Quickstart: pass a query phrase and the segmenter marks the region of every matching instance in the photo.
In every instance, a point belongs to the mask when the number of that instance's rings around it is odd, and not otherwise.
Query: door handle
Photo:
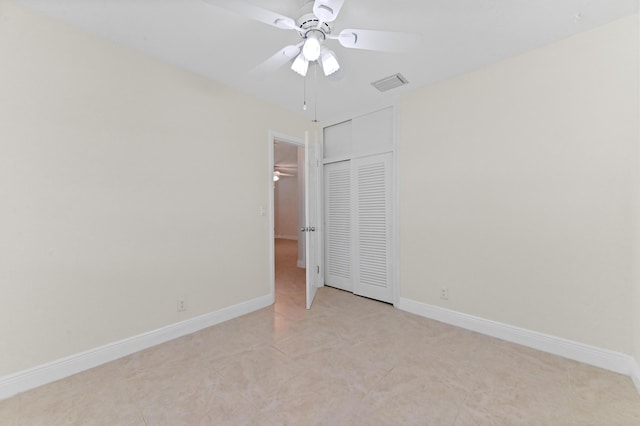
[[[310,227],[309,230],[311,232],[315,232],[316,228],[314,227]]]

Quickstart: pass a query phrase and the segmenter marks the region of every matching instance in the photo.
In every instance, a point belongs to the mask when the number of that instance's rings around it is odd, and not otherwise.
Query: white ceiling
[[[307,78],[307,100],[310,107],[306,112],[310,120],[316,114],[321,121],[336,119],[388,101],[402,93],[452,77],[553,42],[637,12],[637,0],[346,0],[334,27],[334,33],[346,28],[356,28],[414,32],[422,35],[420,47],[410,54],[392,54],[344,48],[330,40],[342,67],[338,75],[327,78],[319,71],[315,85],[311,68]],[[254,76],[250,71],[285,45],[297,43],[301,38],[295,31],[278,29],[243,17],[198,0],[16,0],[46,14],[169,62],[291,110],[302,112],[304,79],[285,66],[275,72]],[[305,0],[236,0],[245,1],[296,18]],[[399,71],[411,82],[408,86],[382,94],[369,84]],[[318,94],[314,107],[314,92]]]

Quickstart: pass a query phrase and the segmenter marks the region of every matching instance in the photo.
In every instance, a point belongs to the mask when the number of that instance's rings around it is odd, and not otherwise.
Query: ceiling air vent
[[[377,89],[381,92],[383,92],[405,85],[409,83],[405,77],[398,73],[394,75],[387,77],[372,83],[371,84]]]

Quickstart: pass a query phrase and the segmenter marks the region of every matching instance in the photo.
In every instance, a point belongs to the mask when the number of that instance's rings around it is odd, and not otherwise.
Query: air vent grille
[[[407,79],[399,73],[371,83],[373,86],[381,92],[385,92],[392,89],[405,85],[409,83]]]

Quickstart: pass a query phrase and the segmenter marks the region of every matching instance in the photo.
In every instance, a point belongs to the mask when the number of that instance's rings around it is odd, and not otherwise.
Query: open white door
[[[310,309],[319,286],[320,273],[319,248],[321,234],[318,224],[318,199],[319,189],[318,185],[319,179],[319,146],[314,137],[312,141],[307,130],[305,133],[305,224],[303,228],[306,236],[306,308]]]

